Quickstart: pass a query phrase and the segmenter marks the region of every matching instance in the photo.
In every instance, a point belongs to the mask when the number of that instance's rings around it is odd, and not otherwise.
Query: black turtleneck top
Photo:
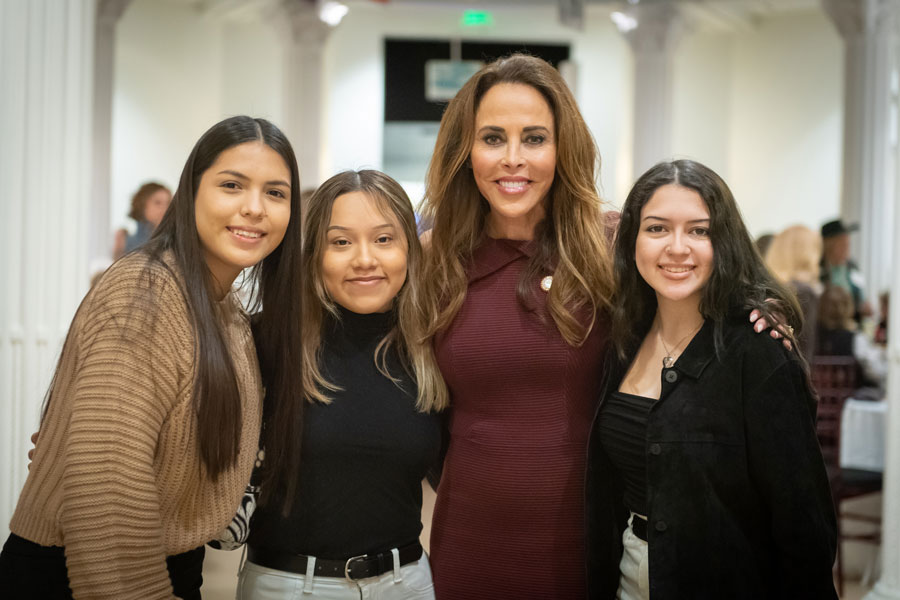
[[[325,378],[343,389],[329,393],[331,404],[307,403],[304,408],[304,425],[297,498],[288,517],[282,517],[278,509],[258,507],[251,524],[250,546],[326,559],[340,559],[387,550],[417,541],[421,532],[422,481],[427,470],[439,457],[441,429],[438,414],[415,411],[416,387],[395,352],[389,352],[387,361],[389,373],[399,380],[399,387],[378,371],[374,359],[375,348],[393,325],[394,312],[360,315],[342,308],[340,321],[332,320],[324,327],[321,368]]]

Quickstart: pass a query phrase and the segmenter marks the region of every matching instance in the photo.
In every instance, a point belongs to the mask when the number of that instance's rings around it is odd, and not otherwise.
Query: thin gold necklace
[[[670,350],[666,344],[661,334],[661,326],[657,331],[657,335],[660,342],[664,348],[667,355],[662,358],[663,368],[671,368],[674,364],[677,358],[674,354],[682,343],[690,337],[697,333],[704,323],[701,321],[700,325],[697,328],[690,332],[682,338],[673,346],[673,350]]]

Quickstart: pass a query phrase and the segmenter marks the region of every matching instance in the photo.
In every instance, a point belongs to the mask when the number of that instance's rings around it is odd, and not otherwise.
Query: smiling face
[[[357,191],[339,195],[332,205],[331,216],[326,233],[325,248],[322,257],[322,278],[329,296],[339,305],[358,314],[385,312],[390,309],[407,276],[407,241],[397,217],[380,209],[379,205],[366,192]]]
[[[470,154],[471,166],[477,187],[490,206],[487,224],[489,236],[500,238],[533,239],[535,226],[545,217],[546,199],[555,176],[556,162],[556,147],[554,118],[548,103],[540,93],[531,86],[515,83],[499,83],[490,88],[482,98],[475,116],[475,140]]]
[[[221,290],[227,290],[241,270],[256,264],[271,253],[282,241],[290,219],[291,173],[284,159],[274,150],[262,142],[246,142],[224,150],[202,175],[196,192],[194,209],[197,228],[207,265]]]
[[[668,184],[657,189],[641,210],[640,225],[635,245],[635,260],[637,268],[643,278],[656,293],[658,302],[690,302],[698,306],[705,287],[711,276],[713,265],[713,249],[709,234],[710,214],[704,201],[696,191],[674,184]]]

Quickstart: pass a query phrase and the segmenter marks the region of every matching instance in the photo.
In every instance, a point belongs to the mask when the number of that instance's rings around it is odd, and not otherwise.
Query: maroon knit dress
[[[585,597],[584,516],[584,484],[587,440],[599,394],[601,353],[608,337],[606,324],[596,326],[584,345],[576,349],[565,343],[545,309],[546,295],[534,280],[536,312],[524,307],[515,294],[519,278],[534,248],[534,243],[487,239],[477,248],[468,271],[468,288],[465,302],[450,327],[434,341],[438,361],[451,392],[450,443],[439,486],[431,536],[431,558],[437,600],[474,599],[545,599],[578,600]]]

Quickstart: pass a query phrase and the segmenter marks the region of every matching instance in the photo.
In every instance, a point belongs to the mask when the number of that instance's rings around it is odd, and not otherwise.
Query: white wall
[[[673,120],[672,143],[673,157],[696,160],[709,166],[728,181],[730,162],[729,134],[733,108],[731,90],[733,71],[733,35],[725,33],[695,33],[685,37],[678,48],[673,67]]]
[[[732,113],[729,140],[730,155],[729,182],[744,211],[745,218],[754,234],[769,230],[775,231],[795,223],[805,224],[817,230],[822,223],[839,215],[842,139],[843,66],[843,45],[832,25],[817,10],[766,21],[756,30],[736,35],[733,48]]]
[[[207,16],[188,5],[154,0],[134,0],[122,16],[116,31],[112,139],[111,229],[133,224],[126,218],[131,196],[142,183],[153,179],[176,188],[186,158],[200,135],[218,120],[236,114],[247,114],[267,118],[277,123],[281,120],[281,43],[272,24],[255,22],[237,24]]]

